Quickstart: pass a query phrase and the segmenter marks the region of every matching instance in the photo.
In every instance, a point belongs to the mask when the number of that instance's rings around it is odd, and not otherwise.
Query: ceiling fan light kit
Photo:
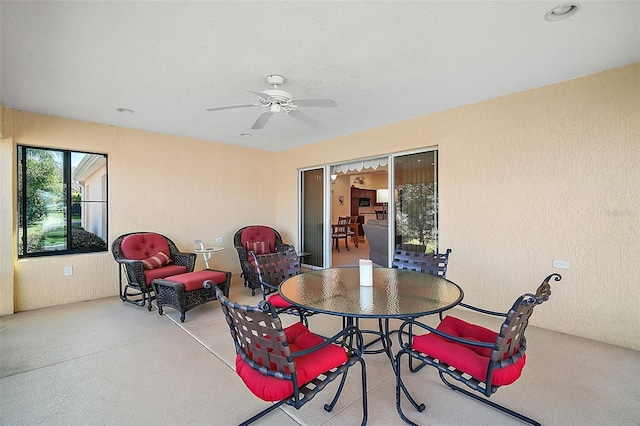
[[[320,124],[316,120],[303,113],[298,109],[300,106],[307,107],[337,107],[336,102],[332,99],[323,98],[293,99],[292,95],[288,92],[277,88],[284,83],[285,79],[282,75],[272,74],[267,76],[266,81],[273,88],[262,91],[247,90],[259,97],[259,104],[243,104],[209,108],[206,111],[214,111],[256,106],[268,108],[268,111],[263,112],[254,123],[251,129],[262,129],[274,114],[284,113],[308,125],[315,126]]]

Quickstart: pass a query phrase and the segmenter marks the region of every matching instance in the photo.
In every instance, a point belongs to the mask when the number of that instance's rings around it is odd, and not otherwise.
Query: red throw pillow
[[[142,259],[144,269],[149,270],[159,268],[166,265],[172,263],[172,259],[168,255],[161,251],[159,251],[154,255],[146,259]]]
[[[269,241],[260,241],[256,242],[247,242],[247,251],[253,251],[256,255],[267,254],[271,253],[272,249],[273,243]]]

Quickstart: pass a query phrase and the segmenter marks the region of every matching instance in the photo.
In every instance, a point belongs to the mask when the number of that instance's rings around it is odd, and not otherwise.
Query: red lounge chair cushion
[[[146,282],[150,286],[154,279],[163,278],[175,275],[182,274],[187,272],[187,268],[185,266],[181,266],[173,264],[150,270],[145,270],[144,273]]]
[[[279,401],[290,397],[293,392],[293,385],[291,381],[277,378],[263,374],[252,368],[237,354],[236,361],[236,371],[248,388],[258,397],[266,401]],[[313,353],[294,359],[299,386],[303,386],[323,373],[345,363],[347,358],[344,348],[331,344]],[[324,340],[320,337],[312,333],[302,324],[298,322],[284,329],[292,353],[300,351],[321,344]]]
[[[424,335],[416,336],[413,340],[413,349],[437,359],[484,382],[485,382],[492,349],[457,343],[432,333],[428,333]],[[493,331],[477,325],[468,323],[455,317],[448,316],[438,325],[437,330],[459,338],[481,342],[492,343],[496,341],[498,334]],[[495,386],[507,385],[516,381],[520,376],[526,360],[526,354],[515,363],[508,366],[493,370],[491,384]]]
[[[226,274],[218,271],[203,270],[201,271],[190,272],[166,277],[165,279],[169,281],[178,282],[184,284],[185,291],[190,291],[204,288],[202,283],[206,280],[211,280],[218,285],[226,282]]]
[[[247,247],[247,251],[253,251],[257,254],[264,254],[273,252],[276,248],[275,247],[276,236],[274,230],[265,226],[251,226],[244,230],[241,237],[241,242],[244,247]],[[254,247],[254,243],[258,243],[257,247]],[[262,252],[258,252],[257,250],[263,250]]]
[[[122,253],[127,259],[140,260],[147,259],[155,255],[159,252],[169,254],[170,252],[166,239],[161,235],[154,233],[139,233],[129,235],[122,240],[121,247]]]
[[[268,296],[267,299],[276,309],[282,308],[286,308],[291,306],[291,304],[284,300],[280,294],[279,293],[275,293]]]

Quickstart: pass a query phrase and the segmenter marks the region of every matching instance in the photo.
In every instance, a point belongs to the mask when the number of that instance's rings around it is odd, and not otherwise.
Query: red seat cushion
[[[181,266],[173,264],[150,270],[144,270],[145,279],[147,284],[150,285],[154,279],[163,278],[175,275],[182,274],[187,272],[187,268],[185,266]]]
[[[267,300],[276,308],[286,308],[291,306],[291,304],[284,300],[280,294],[278,293],[273,293],[267,297]]]
[[[248,388],[258,397],[266,401],[279,401],[290,397],[293,392],[293,385],[291,381],[277,378],[263,374],[252,368],[237,354],[236,361],[236,371]],[[345,349],[337,345],[332,344],[313,353],[294,359],[299,386],[302,386],[327,371],[344,364],[347,360]],[[298,322],[284,329],[292,353],[300,351],[323,343],[324,339],[310,332],[303,324]]]
[[[484,382],[485,381],[490,360],[491,348],[476,347],[455,342],[432,333],[414,337],[412,345],[413,349],[437,359]],[[438,325],[437,330],[459,338],[481,342],[492,343],[496,341],[498,334],[493,331],[477,325],[468,323],[455,317],[448,316]],[[520,376],[526,360],[526,354],[515,363],[508,366],[493,370],[491,382],[493,386],[500,386],[510,384],[516,381]]]
[[[140,260],[147,259],[155,255],[160,251],[169,255],[170,253],[169,247],[165,237],[156,233],[137,233],[126,236],[122,241],[121,246],[122,253],[127,259]]]
[[[190,291],[203,288],[203,282],[206,280],[211,280],[218,285],[225,283],[227,278],[225,273],[217,271],[203,270],[201,271],[189,272],[171,276],[165,277],[165,280],[182,283],[185,287],[185,291]]]
[[[241,240],[242,245],[247,248],[248,251],[253,251],[257,254],[267,254],[276,251],[276,234],[272,228],[265,226],[258,225],[246,228],[242,233]]]

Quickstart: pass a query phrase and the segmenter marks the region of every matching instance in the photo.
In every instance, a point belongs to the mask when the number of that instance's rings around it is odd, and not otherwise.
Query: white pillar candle
[[[360,307],[362,312],[368,313],[372,310],[373,306],[373,288],[368,286],[360,286]]]
[[[359,259],[360,286],[373,286],[373,264],[371,260],[365,259]]]

